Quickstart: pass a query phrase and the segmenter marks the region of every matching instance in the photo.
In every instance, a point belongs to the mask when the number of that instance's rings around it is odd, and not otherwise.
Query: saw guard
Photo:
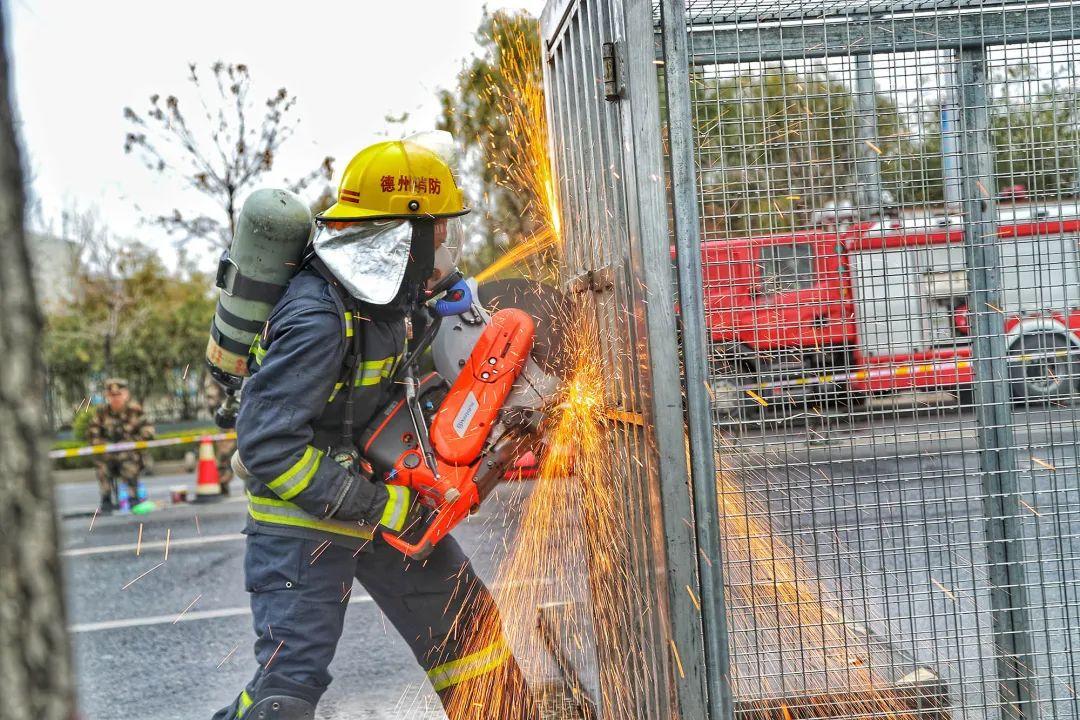
[[[431,509],[422,527],[400,536],[382,533],[386,543],[413,559],[422,559],[464,519],[475,511],[521,451],[521,439],[504,435],[489,443],[489,439],[515,383],[529,359],[535,332],[534,320],[523,311],[510,308],[495,313],[474,346],[467,361],[436,410],[429,429],[437,474],[428,466],[410,423],[404,400],[390,405],[377,417],[373,429],[365,433],[361,446],[376,472],[388,483],[407,486],[416,491],[419,502]],[[422,381],[417,397],[434,399],[440,395],[441,378],[433,374]]]
[[[509,308],[495,313],[476,344],[467,362],[437,412],[430,431],[432,446],[440,459],[453,464],[469,464],[478,457],[513,385],[528,360],[535,334],[534,320],[524,311]]]

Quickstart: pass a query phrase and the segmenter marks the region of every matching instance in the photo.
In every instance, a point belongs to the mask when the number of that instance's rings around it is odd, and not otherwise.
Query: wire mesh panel
[[[973,718],[1077,716],[1080,675],[1080,492],[1076,444],[1080,387],[1080,53],[1080,13],[1067,3],[744,3],[690,0],[677,21],[687,25],[688,89],[707,355],[685,359],[706,366],[716,442],[731,689],[737,714],[776,717],[948,716]]]
[[[644,207],[651,201],[655,211],[649,222],[663,222],[662,174],[650,8],[638,1],[560,0],[548,4],[541,21],[545,53],[545,90],[550,129],[554,188],[561,221],[561,281],[574,306],[570,343],[579,349],[568,370],[572,385],[589,368],[588,380],[603,386],[605,484],[586,491],[578,532],[585,537],[584,586],[576,596],[566,598],[574,607],[564,622],[563,645],[555,649],[583,680],[599,717],[617,719],[674,717],[678,712],[677,687],[687,684],[686,659],[692,677],[700,677],[693,648],[700,643],[700,621],[677,612],[694,601],[693,545],[678,543],[690,514],[684,474],[663,466],[662,446],[684,464],[678,376],[668,372],[658,380],[648,333],[659,323],[668,322],[664,342],[674,365],[674,311],[665,266],[646,262],[645,236],[652,243],[651,252],[667,257],[666,230],[645,234]],[[619,100],[643,75],[649,82],[636,99],[652,103],[652,151],[629,152],[636,120]],[[652,288],[647,276],[659,268],[668,294],[652,313],[646,309]],[[624,61],[629,27],[645,22],[647,33],[636,32],[638,72]],[[657,443],[657,427],[674,429],[677,440]],[[651,199],[639,200],[639,182],[650,188]],[[665,492],[664,483],[674,480],[676,493]],[[582,482],[578,469],[566,482]]]

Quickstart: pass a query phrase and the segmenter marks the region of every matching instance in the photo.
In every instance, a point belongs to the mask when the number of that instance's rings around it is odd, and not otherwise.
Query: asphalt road
[[[70,625],[74,640],[79,699],[84,717],[90,720],[185,720],[208,717],[232,700],[256,669],[251,650],[253,635],[242,573],[244,502],[234,497],[216,504],[168,506],[168,486],[191,483],[190,476],[148,478],[150,497],[163,505],[151,515],[93,517],[97,493],[93,482],[58,485]],[[443,718],[434,695],[408,649],[357,584],[351,596],[345,631],[331,669],[336,679],[320,705],[318,717],[381,720]],[[502,542],[503,524],[513,518],[512,485],[491,496],[481,512],[454,533],[484,576],[490,577]]]
[[[844,643],[833,637],[834,650],[808,639],[801,651],[770,612],[769,594],[754,587],[775,574],[746,541],[725,542],[727,579],[742,584],[741,592],[729,593],[736,698],[842,686],[846,678],[822,668],[836,667],[836,643],[843,644],[852,667],[873,667],[877,676],[896,683],[912,673],[929,671],[944,681],[953,718],[998,718],[997,668],[1003,655],[1020,653],[1023,679],[1030,682],[1043,717],[1080,718],[1080,703],[1073,688],[1080,686],[1080,413],[1075,407],[1013,411],[1012,441],[1003,449],[1015,465],[1016,473],[987,472],[974,413],[932,411],[816,422],[800,428],[752,429],[730,437],[722,454],[730,500],[725,504],[773,531],[770,540],[775,556],[798,577],[808,596],[839,612],[850,625]],[[1018,586],[1009,605],[1031,646],[1009,648],[1012,633],[996,634],[991,584]],[[990,542],[989,530],[997,526],[1006,542]]]
[[[987,510],[994,507],[981,471],[976,422],[971,413],[931,411],[749,430],[730,441],[723,460],[734,486],[748,492],[748,514],[771,526],[773,539],[790,547],[799,581],[853,626],[856,661],[874,666],[877,675],[893,681],[927,668],[947,685],[953,718],[980,720],[996,716],[996,664],[1004,637],[995,636],[989,586],[1003,556],[987,553]],[[214,505],[166,507],[146,517],[90,517],[97,491],[90,482],[57,486],[65,545],[64,558],[82,707],[86,718],[161,720],[207,717],[230,701],[254,670],[247,599],[242,587],[243,503],[231,499]],[[1073,407],[1015,413],[1012,443],[1019,503],[997,511],[1015,537],[1007,544],[1026,585],[1023,613],[1032,630],[1031,675],[1046,717],[1080,718],[1080,707],[1071,688],[1080,687],[1080,460],[1076,440],[1080,412]],[[320,707],[319,718],[441,718],[424,678],[403,643],[356,586],[344,634],[332,671],[337,679]],[[753,573],[753,583],[728,597],[737,699],[830,686],[844,679],[815,669],[826,665],[824,648],[794,647],[766,616],[769,594],[752,584],[770,580],[751,569],[763,559],[745,555],[745,542],[725,546],[725,571],[730,582]],[[485,577],[490,577],[515,507],[507,485],[456,535]],[[166,498],[168,486],[187,478],[150,478],[151,498]],[[144,532],[140,555],[135,554],[140,522]],[[164,540],[170,531],[169,558],[164,562]],[[760,679],[781,684],[763,689]]]

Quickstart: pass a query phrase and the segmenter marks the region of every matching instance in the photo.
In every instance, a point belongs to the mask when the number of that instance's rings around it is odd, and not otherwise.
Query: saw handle
[[[470,309],[473,301],[470,287],[464,280],[460,279],[443,293],[442,297],[435,302],[434,311],[438,316],[445,317],[462,314]]]
[[[434,547],[452,531],[460,522],[478,509],[481,504],[503,477],[507,468],[521,452],[526,443],[535,438],[534,433],[525,433],[519,436],[507,438],[497,443],[473,465],[474,471],[460,476],[463,492],[452,501],[443,501],[436,504],[434,511],[422,527],[422,532],[417,542],[410,542],[400,535],[383,534],[383,539],[392,547],[413,559],[423,560],[433,551]],[[418,490],[421,497],[434,498],[434,493]],[[402,535],[411,536],[416,535],[407,531]],[[452,485],[443,481],[442,485]]]
[[[447,503],[437,509],[429,522],[424,526],[422,536],[415,542],[410,542],[400,535],[394,535],[384,532],[381,537],[390,546],[412,559],[423,560],[429,556],[437,544],[449,534],[460,522],[472,512],[471,501],[463,494],[456,501]]]

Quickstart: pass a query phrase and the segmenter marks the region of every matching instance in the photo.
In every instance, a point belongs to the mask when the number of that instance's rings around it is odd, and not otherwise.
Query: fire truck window
[[[814,254],[812,246],[807,243],[793,243],[762,246],[759,255],[759,291],[764,294],[772,294],[795,291],[812,287],[815,283],[814,264]]]

